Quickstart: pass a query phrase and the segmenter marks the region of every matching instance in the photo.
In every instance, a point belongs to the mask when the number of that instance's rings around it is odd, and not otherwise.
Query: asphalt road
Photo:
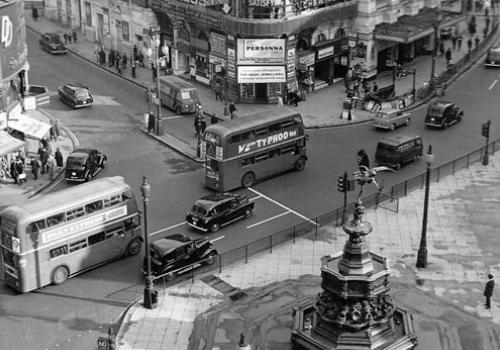
[[[53,95],[47,109],[64,123],[77,135],[81,146],[98,147],[109,156],[106,169],[98,176],[122,175],[133,188],[140,202],[140,186],[143,175],[147,176],[152,186],[150,212],[150,227],[155,239],[171,233],[185,233],[195,236],[205,236],[193,231],[183,224],[185,213],[194,200],[208,193],[203,186],[203,173],[201,167],[151,139],[138,130],[146,107],[143,90],[101,70],[73,56],[51,56],[39,50],[35,36],[28,31],[29,58],[31,67],[30,80],[33,84],[46,85],[53,94],[62,83],[73,80],[89,83],[96,97],[96,105],[91,109],[72,110]],[[4,348],[31,349],[88,349],[94,346],[98,336],[105,333],[108,326],[113,324],[127,305],[142,292],[142,280],[139,268],[142,256],[115,262],[78,276],[57,287],[50,286],[31,293],[17,295],[0,285],[0,339]],[[208,237],[218,240],[215,246],[223,252],[340,207],[343,198],[336,190],[336,178],[345,171],[352,172],[355,168],[357,150],[364,148],[373,157],[377,141],[391,133],[374,130],[369,124],[331,129],[309,130],[309,163],[304,171],[285,174],[258,184],[251,190],[238,190],[256,201],[256,210],[252,217],[224,228]],[[500,117],[494,115],[500,106],[498,99],[498,71],[476,67],[450,88],[445,98],[458,102],[465,111],[464,121],[445,130],[431,130],[424,127],[425,107],[416,110],[411,125],[397,131],[421,134],[426,145],[433,144],[436,166],[463,155],[483,145],[484,141],[480,134],[481,124],[491,118],[494,126]],[[377,181],[385,188],[423,172],[425,167],[422,160],[405,167],[396,173],[382,173]],[[499,138],[499,133],[494,128],[491,139]],[[71,186],[62,181],[55,189]]]

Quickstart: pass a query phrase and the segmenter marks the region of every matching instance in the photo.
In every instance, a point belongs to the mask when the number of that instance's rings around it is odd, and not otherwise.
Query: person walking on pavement
[[[440,57],[441,56],[443,56],[445,52],[444,45],[443,41],[440,41],[439,46]]]
[[[373,82],[373,86],[372,90],[374,93],[378,92],[378,86],[376,82],[376,81]]]
[[[73,29],[72,32],[73,41],[76,45],[77,41],[78,37],[77,39],[77,33],[76,29]]]
[[[230,116],[231,119],[235,119],[237,118],[236,109],[235,105],[232,102],[229,106],[229,110]]]
[[[51,181],[54,180],[55,176],[55,169],[56,163],[53,156],[51,155],[49,155],[47,162],[48,174],[49,172],[49,178]]]
[[[452,44],[452,49],[454,50],[456,49],[457,41],[457,37],[454,33],[451,38]]]
[[[100,60],[100,64],[103,65],[105,65],[106,61],[106,54],[102,46],[101,47],[99,53]]]
[[[111,49],[108,55],[108,62],[109,68],[113,67],[115,63],[115,53],[113,49]]]
[[[457,37],[457,45],[459,52],[461,49],[463,38],[463,36],[459,35]]]
[[[64,165],[64,162],[62,153],[59,147],[58,146],[55,153],[55,157],[56,165],[59,171]]]
[[[10,167],[10,173],[11,177],[14,181],[15,184],[18,184],[19,182],[18,177],[18,173],[16,165],[16,163],[13,158],[12,160],[11,158]]]
[[[445,51],[445,56],[447,64],[447,66],[450,65],[452,58],[452,54],[450,48],[447,48],[446,53]]]
[[[223,115],[227,117],[228,116],[230,115],[228,103],[226,102],[225,101]]]
[[[32,157],[30,162],[32,173],[34,177],[35,181],[36,180],[38,179],[38,175],[40,166],[40,162],[34,157]]]
[[[63,36],[65,44],[69,43],[68,42],[68,36],[65,32],[63,35]]]
[[[24,172],[24,167],[20,159],[18,158],[17,157],[15,164],[16,169],[18,178],[18,183],[20,186],[23,182],[27,182],[26,175]]]
[[[490,309],[491,307],[491,296],[492,298],[495,283],[492,274],[488,274],[488,280],[485,285],[484,293],[483,294],[486,298],[485,305],[486,309]]]
[[[470,37],[467,41],[468,50],[468,54],[470,54],[472,47],[473,42],[472,41]]]
[[[475,44],[475,49],[477,49],[479,45],[480,40],[478,35],[477,34],[474,40]]]
[[[215,92],[215,97],[216,101],[218,100],[222,101],[222,85],[218,80],[215,84],[214,90]]]
[[[277,95],[277,99],[278,107],[283,107],[284,105],[283,99],[281,93],[278,93]]]
[[[48,158],[48,153],[46,148],[41,145],[39,148],[37,153],[38,153],[41,166],[41,174],[44,174],[46,171],[46,166]]]
[[[354,95],[359,97],[360,96],[359,87],[359,81],[357,78],[354,82],[353,89],[353,93]]]
[[[150,133],[154,133],[155,131],[155,118],[153,113],[151,112],[149,112],[148,115],[148,132]]]
[[[119,52],[117,52],[115,56],[115,62],[116,68],[119,74],[121,74],[121,66],[122,62],[121,60],[121,56]]]
[[[126,54],[127,53],[124,53],[122,59],[122,68],[125,70],[127,67],[128,58]]]
[[[32,16],[34,21],[37,21],[39,16],[38,10],[34,5],[33,3],[31,6],[32,12]]]

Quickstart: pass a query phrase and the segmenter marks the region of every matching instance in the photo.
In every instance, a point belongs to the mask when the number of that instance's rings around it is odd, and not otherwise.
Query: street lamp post
[[[162,135],[164,130],[160,130],[160,128],[164,129],[160,126],[161,120],[161,110],[160,89],[160,78],[159,80],[160,72],[160,60],[159,56],[160,44],[160,38],[158,33],[155,41],[156,47],[156,82],[157,84],[156,88],[157,94],[156,93],[157,101],[157,117],[156,126],[155,131],[156,129],[156,135]]]
[[[432,61],[431,70],[431,85],[434,86],[435,78],[435,63],[437,58],[438,44],[438,32],[440,23],[442,19],[441,13],[440,15],[439,13],[436,19],[437,19],[437,21],[433,23],[434,33],[434,45]]]
[[[434,160],[434,155],[432,152],[432,147],[433,146],[429,145],[428,151],[425,157],[426,166],[425,181],[425,189],[424,206],[421,237],[420,244],[418,251],[417,261],[416,266],[420,268],[425,268],[427,265],[427,246],[426,241],[427,221],[429,194],[430,180],[431,166]]]
[[[149,201],[149,197],[151,189],[150,185],[147,181],[147,179],[144,175],[143,182],[141,186],[141,193],[143,198],[144,216],[143,218],[144,222],[144,236],[145,250],[146,274],[145,278],[144,299],[143,306],[148,309],[153,309],[156,305],[155,294],[156,294],[153,290],[153,279],[151,269],[151,259],[149,243],[148,234],[148,212],[147,212]]]
[[[416,67],[414,67],[412,71],[413,78],[412,87],[412,94],[414,97],[415,100],[416,96],[415,97],[416,90]]]

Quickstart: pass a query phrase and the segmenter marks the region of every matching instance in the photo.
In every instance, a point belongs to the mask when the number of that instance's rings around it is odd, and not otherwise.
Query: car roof
[[[399,110],[395,108],[385,108],[387,109],[383,109],[376,111],[379,112],[389,114],[393,113],[397,113]]]
[[[170,252],[193,241],[187,236],[180,234],[174,234],[155,241],[151,243],[155,250],[162,256],[164,256]]]
[[[243,195],[239,195],[230,193],[213,193],[211,194],[206,196],[199,199],[195,201],[195,204],[203,207],[208,209],[216,205],[241,196]]]
[[[435,109],[441,109],[443,110],[448,107],[455,104],[454,102],[443,100],[435,100],[437,101],[433,101],[429,106],[430,108]]]
[[[79,149],[75,149],[68,157],[88,157],[89,153],[93,151],[97,151],[96,149],[84,148],[77,148]]]
[[[50,32],[49,33],[45,33],[43,34],[51,38],[61,38],[59,34],[58,33],[54,33]]]
[[[161,76],[159,80],[160,83],[164,82],[165,83],[173,86],[179,89],[186,89],[193,90],[197,88],[189,82],[181,78],[174,76]]]
[[[422,138],[418,135],[409,133],[396,133],[392,135],[387,137],[380,140],[379,143],[382,143],[394,146],[397,146],[408,141],[415,140],[413,139]]]
[[[78,82],[71,82],[64,85],[65,86],[69,87],[67,88],[76,89],[87,89],[89,88],[85,84]]]

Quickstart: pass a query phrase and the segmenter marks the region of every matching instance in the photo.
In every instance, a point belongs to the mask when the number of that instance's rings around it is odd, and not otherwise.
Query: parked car
[[[74,108],[79,108],[93,105],[93,97],[90,92],[89,88],[84,84],[76,82],[70,82],[58,88],[58,94],[61,100],[62,101],[67,104]]]
[[[187,213],[186,220],[189,226],[204,232],[215,232],[219,230],[221,226],[226,225],[242,218],[247,218],[251,216],[254,208],[255,203],[250,201],[246,195],[226,193],[215,193],[195,201],[190,211]]]
[[[97,149],[81,148],[80,149],[76,149],[68,156],[66,164],[65,177],[66,181],[83,181],[87,182],[92,180],[105,166],[108,157]]]
[[[488,52],[487,56],[485,60],[485,66],[488,67],[500,67],[500,45],[495,45],[488,50]]]
[[[59,34],[55,33],[44,33],[39,40],[39,44],[42,49],[53,54],[67,54],[68,51]]]
[[[376,149],[375,160],[378,165],[382,165],[389,166],[397,170],[398,170],[405,164],[415,161],[421,157],[423,153],[423,145],[422,138],[418,135],[406,133],[396,133],[379,141]]]
[[[447,101],[442,100],[438,100],[431,103],[428,108],[427,114],[425,120],[425,125],[433,127],[439,127],[444,129],[462,120],[464,113],[461,108],[454,103]]]
[[[174,234],[150,243],[151,263],[151,271],[154,276],[159,276],[163,275],[168,279],[172,279],[183,272],[202,265],[203,264],[213,264],[218,254],[217,250],[213,247],[213,243],[206,239],[192,239],[187,236],[179,234]],[[143,267],[144,272],[146,269],[146,261],[144,258]]]
[[[404,125],[410,125],[411,121],[412,114],[409,112],[405,112],[401,110],[395,109],[386,109],[377,111],[373,120],[373,126],[377,128],[387,129],[393,131],[397,127]]]

